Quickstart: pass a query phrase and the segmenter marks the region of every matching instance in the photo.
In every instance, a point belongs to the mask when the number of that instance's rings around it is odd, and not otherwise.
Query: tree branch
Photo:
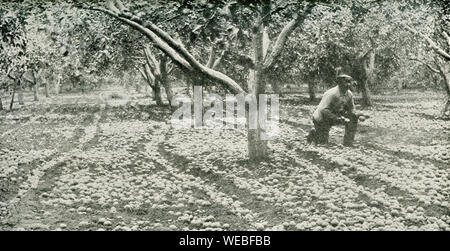
[[[144,49],[145,57],[146,55],[146,60],[148,65],[153,67],[153,71],[152,72],[155,76],[159,76],[161,73],[159,69],[160,69],[160,63],[155,57],[151,51],[149,46],[147,45]]]
[[[148,81],[148,79],[145,73],[140,67],[136,66],[134,67],[139,71],[141,75],[144,79],[146,81]],[[145,66],[144,67],[145,69]]]
[[[14,77],[11,75],[12,69],[11,67],[8,67],[6,74],[8,78],[9,76],[10,79],[15,81],[16,79],[16,77]]]
[[[115,2],[117,6],[117,7],[121,13],[122,12],[129,11],[122,3],[120,0],[115,0]]]
[[[36,84],[37,82],[40,74],[40,70],[38,69],[39,70],[34,70],[30,71],[32,72],[33,79]]]
[[[437,53],[443,57],[448,61],[450,60],[450,54],[445,51],[436,44],[432,39],[425,35],[421,33],[407,25],[403,25],[407,30],[421,37],[428,42],[429,47],[435,51]]]
[[[450,52],[450,36],[446,33],[448,32],[443,31],[443,35],[447,42],[448,49]]]
[[[281,53],[286,41],[289,36],[295,29],[298,25],[304,21],[307,15],[314,6],[314,4],[308,4],[301,15],[295,14],[294,18],[284,27],[278,36],[270,54],[265,56],[266,57],[263,64],[263,69],[266,69],[272,66],[274,62]]]
[[[437,64],[438,68],[439,69],[434,69],[439,71],[437,72],[441,74],[441,75],[445,75],[445,70],[443,64]]]
[[[147,76],[147,79],[151,81],[148,81],[148,84],[152,87],[154,86],[150,83],[154,83],[155,86],[156,84],[156,78],[153,74],[149,65],[147,64],[144,65],[145,72]]]
[[[271,17],[273,15],[285,9],[290,5],[292,5],[296,3],[294,2],[289,2],[284,5],[285,6],[280,6],[274,9],[263,14],[263,15],[259,21],[253,26],[256,28],[257,28],[261,25],[262,25],[264,21]]]
[[[164,31],[154,24],[150,22],[145,22],[136,16],[126,13],[119,13],[118,16],[127,20],[134,22],[143,26],[159,37],[161,39],[168,45],[183,57],[191,66],[199,71],[205,71],[204,66],[193,57],[193,55],[188,52],[182,44],[181,42],[177,41],[171,37],[168,33]]]
[[[164,31],[154,24],[150,22],[144,22],[139,18],[130,14],[126,13],[119,13],[119,17],[121,17],[137,23],[142,25],[155,34],[165,42],[173,49],[177,52],[195,69],[201,73],[207,76],[213,80],[218,82],[233,92],[238,93],[243,93],[244,91],[236,82],[226,75],[220,72],[214,70],[203,65],[193,57],[179,41],[175,41],[168,33]]]
[[[433,72],[436,73],[440,73],[440,71],[438,69],[434,68],[429,64],[417,58],[409,58],[409,60],[415,61],[419,62],[424,65],[428,68]]]
[[[213,44],[210,49],[210,52],[207,64],[206,65],[207,67],[212,68],[213,65],[215,60],[216,54],[216,49],[214,45],[215,44]]]
[[[210,68],[212,69],[216,69],[222,60],[225,54],[229,49],[229,44],[227,43],[225,47],[221,52],[219,56],[214,60]]]
[[[174,66],[171,62],[170,60],[167,64],[167,73],[168,75],[173,71],[174,67]]]
[[[204,75],[211,80],[222,85],[227,89],[236,94],[245,92],[236,82],[226,75],[205,66],[198,62],[184,47],[181,43],[177,42],[168,34],[150,22],[145,23],[137,17],[126,13],[121,13],[117,14],[112,11],[100,8],[82,7],[83,8],[102,12],[117,19],[122,21],[143,34],[147,37],[162,51],[186,70],[191,72],[195,71]]]
[[[111,11],[116,14],[120,13],[120,10],[117,8],[112,0],[108,0],[106,4],[107,4],[107,8]]]
[[[147,63],[146,65],[145,63],[145,67],[148,67],[149,72],[151,73],[155,80],[160,77],[160,74],[157,74],[156,71],[158,70],[159,73],[159,69],[155,69],[152,65]]]
[[[29,82],[30,83],[34,84],[35,82],[33,80],[26,78],[28,77],[23,77],[24,80]]]
[[[133,21],[126,18],[121,17],[117,14],[112,11],[100,8],[92,7],[82,7],[82,8],[90,10],[98,11],[106,14],[119,20],[135,29],[146,36],[148,38],[162,51],[170,57],[178,64],[182,67],[188,70],[193,70],[192,66],[172,48],[165,42],[151,31],[145,27],[138,23]]]
[[[370,48],[367,52],[361,51],[359,53],[357,57],[357,58],[362,59],[366,58],[369,54],[373,48]]]
[[[216,69],[218,65],[219,65],[223,58],[228,48],[228,47],[224,49],[219,56],[214,62],[211,67],[212,69]]]

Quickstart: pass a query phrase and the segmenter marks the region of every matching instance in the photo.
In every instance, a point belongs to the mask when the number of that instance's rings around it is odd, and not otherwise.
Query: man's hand
[[[347,123],[351,122],[349,121],[351,120],[343,116],[342,115],[339,119],[340,122],[344,124]]]

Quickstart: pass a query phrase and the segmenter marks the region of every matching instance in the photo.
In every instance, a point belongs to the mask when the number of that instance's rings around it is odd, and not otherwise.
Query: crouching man
[[[314,127],[309,134],[307,138],[308,143],[313,142],[317,144],[328,144],[329,132],[332,126],[337,125],[345,125],[345,133],[343,143],[346,146],[352,146],[356,133],[358,120],[363,121],[369,116],[360,113],[356,113],[354,109],[354,102],[353,95],[350,89],[354,81],[349,75],[339,75],[337,78],[338,85],[326,91],[323,96],[318,106],[314,112],[312,118],[314,125]]]

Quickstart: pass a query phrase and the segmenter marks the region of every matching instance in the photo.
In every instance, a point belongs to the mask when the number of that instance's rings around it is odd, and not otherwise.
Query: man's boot
[[[316,132],[314,128],[309,132],[309,133],[307,137],[307,143],[310,144],[313,142],[315,142]]]

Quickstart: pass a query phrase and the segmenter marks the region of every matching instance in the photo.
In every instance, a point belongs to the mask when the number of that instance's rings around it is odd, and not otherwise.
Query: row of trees
[[[77,83],[84,88],[108,75],[119,77],[134,71],[142,76],[143,83],[151,88],[157,105],[164,104],[161,93],[164,88],[169,104],[174,94],[171,84],[171,78],[184,79],[188,91],[193,84],[199,84],[225,92],[257,95],[267,91],[270,85],[275,92],[281,92],[281,83],[291,82],[295,84],[308,83],[310,98],[315,99],[315,89],[318,83],[332,84],[336,75],[342,73],[350,74],[358,81],[363,104],[368,106],[372,104],[370,93],[374,88],[391,86],[394,81],[397,87],[418,82],[417,76],[409,76],[410,72],[423,72],[420,77],[432,88],[444,88],[448,97],[442,115],[449,112],[449,83],[448,54],[450,50],[448,8],[443,2],[411,0],[391,1],[339,0],[307,1],[248,1],[244,0],[230,1],[110,1],[102,2],[66,1],[51,3],[44,1],[30,1],[22,5],[2,4],[0,9],[2,46],[0,61],[2,76],[9,76],[9,80],[2,79],[0,89],[9,88],[12,92],[19,91],[26,85],[34,86],[37,93],[39,82],[44,82],[47,95],[50,83],[58,91],[61,84]],[[251,159],[258,160],[267,156],[267,142],[260,139],[263,128],[248,131],[249,153]],[[441,86],[433,86],[434,80],[442,76]]]
[[[333,83],[334,77],[342,71],[355,77],[358,81],[364,105],[371,106],[370,88],[389,87],[393,81],[398,88],[420,82],[431,88],[447,88],[445,81],[430,81],[430,75],[425,73],[420,76],[399,76],[399,72],[407,68],[411,72],[424,71],[424,66],[414,62],[428,62],[435,57],[418,42],[416,35],[435,38],[438,44],[444,42],[435,34],[445,32],[448,13],[444,13],[448,9],[444,2],[429,3],[425,1],[355,1],[321,2],[314,1],[314,6],[306,19],[298,29],[293,29],[293,35],[284,43],[288,50],[282,50],[273,67],[266,72],[264,82],[272,84],[275,91],[279,91],[280,76],[286,82],[294,76],[297,82],[308,82],[311,99],[315,99],[315,85],[320,82]],[[164,24],[168,32],[175,34],[184,41],[184,46],[201,59],[209,57],[198,48],[213,47],[219,44],[228,48],[222,51],[225,55],[224,66],[229,62],[233,67],[226,67],[227,74],[244,83],[248,77],[249,68],[255,66],[248,55],[242,55],[240,51],[251,51],[252,37],[252,17],[251,12],[255,10],[251,4],[247,6],[245,2],[211,3],[208,9],[204,4],[199,3],[186,6],[175,4],[162,9],[174,12],[174,17],[166,19],[171,20],[176,19],[178,26]],[[280,31],[286,21],[284,17],[293,15],[297,10],[294,6],[308,3],[304,1],[296,2],[277,2],[267,27]],[[136,9],[152,15],[143,17],[158,22],[163,18],[159,14],[162,7],[155,1],[150,9],[143,9],[140,4]],[[276,36],[276,32],[271,34],[270,29],[263,28],[263,38],[266,48]],[[411,26],[415,30],[420,32],[410,33]],[[435,82],[445,83],[436,87]],[[182,16],[177,12],[186,11]],[[264,5],[264,1],[260,1],[258,5]],[[446,49],[445,40],[442,48]],[[241,65],[236,68],[236,62]],[[442,115],[448,109],[444,108]]]
[[[269,0],[261,1],[257,3],[239,2],[211,4],[205,4],[201,7],[191,6],[190,10],[198,8],[202,10],[209,8],[214,13],[205,18],[224,19],[227,30],[219,30],[208,37],[210,41],[219,34],[219,39],[226,39],[223,34],[237,30],[248,34],[248,45],[251,55],[238,55],[245,63],[244,67],[248,69],[248,79],[246,87],[243,83],[239,83],[223,72],[214,70],[210,64],[201,62],[179,39],[174,38],[170,31],[164,30],[149,19],[144,19],[140,16],[133,14],[138,10],[124,7],[121,1],[108,1],[108,8],[90,7],[83,7],[92,10],[100,11],[123,22],[146,36],[156,47],[173,61],[187,75],[194,79],[200,77],[200,83],[209,82],[215,84],[219,84],[228,91],[238,94],[254,94],[258,104],[258,95],[266,92],[267,81],[274,69],[289,37],[298,26],[303,26],[309,15],[317,15],[310,20],[323,23],[323,19],[317,16],[324,15],[332,16],[328,20],[336,23],[336,17],[345,17],[340,25],[341,31],[331,30],[328,26],[326,32],[319,32],[317,40],[323,40],[328,45],[336,47],[341,52],[334,56],[342,57],[333,68],[336,74],[339,68],[351,73],[358,79],[363,97],[363,104],[371,105],[369,87],[375,83],[375,59],[378,52],[385,50],[392,51],[395,57],[403,56],[395,46],[404,42],[404,25],[411,31],[408,24],[404,22],[404,13],[410,11],[408,4],[412,4],[416,8],[423,7],[421,3],[397,2],[364,2],[351,1],[347,3],[311,2],[306,1],[296,2],[286,2],[277,6]],[[258,160],[267,155],[267,143],[259,137],[264,132],[262,128],[248,130],[248,146],[250,159]],[[414,8],[413,18],[429,20],[430,15],[435,18],[431,21],[441,20],[444,15],[445,6],[434,5],[430,4],[426,12]],[[444,56],[441,48],[435,45],[434,41],[428,38],[429,47]],[[291,14],[286,23],[281,20],[282,16],[274,14],[286,10]],[[236,20],[244,20],[249,18],[253,19],[245,25]],[[334,32],[335,40],[328,39],[329,34]],[[429,37],[419,32],[415,32],[425,38]],[[387,63],[395,59],[386,57]],[[155,11],[146,11],[151,14]]]
[[[107,80],[120,79],[125,71],[133,71],[134,57],[140,54],[140,45],[137,41],[141,40],[141,35],[129,31],[129,27],[120,27],[119,22],[74,7],[73,3],[60,2],[56,4],[48,1],[26,1],[22,3],[16,3],[12,2],[0,3],[0,35],[2,39],[0,61],[0,100],[4,92],[13,94],[18,93],[19,103],[23,103],[23,90],[29,87],[34,89],[35,100],[38,100],[38,90],[41,85],[44,89],[44,93],[47,98],[53,93],[57,95],[61,90],[76,90],[84,92],[98,87]],[[15,95],[11,95],[11,109],[14,102]],[[1,110],[4,105],[0,105]]]

